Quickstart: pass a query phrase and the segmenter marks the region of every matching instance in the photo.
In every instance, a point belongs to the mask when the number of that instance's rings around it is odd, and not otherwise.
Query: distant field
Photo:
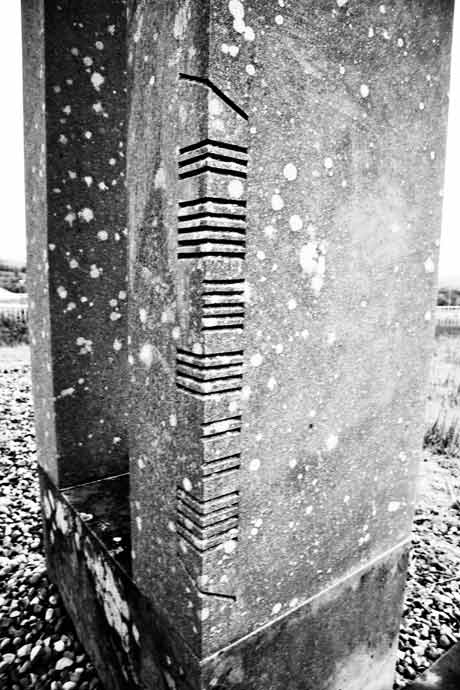
[[[7,346],[0,346],[0,369],[10,369],[30,363],[30,349],[28,345],[22,344],[23,345]]]
[[[460,328],[444,332],[439,332],[436,339],[436,350],[431,364],[426,413],[427,442],[444,450],[460,455]]]

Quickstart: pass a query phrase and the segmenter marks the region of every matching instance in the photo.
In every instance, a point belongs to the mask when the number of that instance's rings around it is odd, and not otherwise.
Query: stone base
[[[198,660],[150,602],[143,597],[130,578],[129,501],[128,475],[99,481],[59,492],[43,473],[41,478],[49,575],[58,586],[81,641],[94,663],[105,686],[111,690],[231,690],[392,690],[399,623],[407,561],[407,545],[401,546],[280,618],[203,660]]]

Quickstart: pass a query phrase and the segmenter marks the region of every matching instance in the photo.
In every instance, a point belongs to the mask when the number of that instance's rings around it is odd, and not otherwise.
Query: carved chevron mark
[[[227,541],[238,539],[238,526],[239,492],[235,491],[210,500],[204,501],[197,500],[191,494],[178,486],[177,493],[177,533],[200,553],[214,548]]]
[[[241,385],[243,361],[240,353],[199,356],[184,350],[178,350],[176,358],[176,382],[178,387],[187,392],[202,396],[211,395],[215,393],[227,393],[241,390]]]
[[[248,121],[248,116],[242,108],[241,108],[235,103],[209,79],[180,73],[179,76],[180,79],[201,84],[207,87],[213,91],[218,97],[228,105],[239,115],[244,119]]]
[[[178,163],[179,167],[179,179],[183,179],[189,177],[201,174],[205,172],[213,172],[217,174],[246,178],[247,157],[247,151],[242,147],[236,147],[228,143],[206,140],[197,144],[181,149]]]

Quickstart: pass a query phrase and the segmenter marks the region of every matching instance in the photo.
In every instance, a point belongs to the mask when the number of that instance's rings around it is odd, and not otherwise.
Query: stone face
[[[127,294],[126,273],[127,250],[126,233],[127,204],[125,186],[126,104],[126,6],[122,0],[96,3],[24,3],[26,136],[30,311],[37,407],[36,411],[41,463],[62,486],[122,472],[127,468],[126,409],[121,403],[126,397]]]
[[[285,3],[283,7],[255,2],[211,2],[208,16],[199,3],[178,3],[165,8],[138,6],[133,21],[134,47],[129,147],[131,319],[134,384],[131,448],[134,574],[141,589],[175,619],[179,630],[197,654],[207,655],[283,615],[382,554],[402,547],[410,535],[414,483],[423,426],[423,388],[432,327],[429,316],[434,303],[434,269],[439,238],[452,4],[394,3]]]

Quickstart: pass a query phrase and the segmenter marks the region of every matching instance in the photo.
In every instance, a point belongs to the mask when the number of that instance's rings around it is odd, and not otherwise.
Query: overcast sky
[[[0,259],[25,260],[25,224],[23,175],[22,84],[20,18],[20,0],[0,0],[3,4],[0,19],[0,73],[3,97],[0,112],[0,127],[2,146],[2,164],[0,168],[1,221],[0,228]],[[460,10],[456,17],[456,29],[453,49],[450,116],[444,202],[444,216],[441,240],[440,283],[455,281],[460,285],[460,196],[458,185],[460,178]]]

